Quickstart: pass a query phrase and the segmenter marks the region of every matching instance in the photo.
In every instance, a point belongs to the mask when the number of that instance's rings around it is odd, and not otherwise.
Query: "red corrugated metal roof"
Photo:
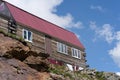
[[[12,5],[11,4],[6,2],[6,4],[8,7],[12,15],[16,21],[22,24],[29,26],[31,28],[47,34],[55,38],[57,38],[66,42],[68,42],[72,44],[81,48],[82,49],[84,49],[84,47],[77,37],[76,36],[75,34],[69,31],[57,26],[58,25],[55,25],[47,21],[37,17],[38,16],[35,16],[17,7]]]

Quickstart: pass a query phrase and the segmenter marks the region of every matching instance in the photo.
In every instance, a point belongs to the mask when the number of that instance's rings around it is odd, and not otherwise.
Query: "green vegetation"
[[[68,78],[65,80],[69,79],[67,80],[106,80],[105,75],[104,77],[104,72],[100,72],[90,73],[84,72],[86,73],[79,71],[72,71],[66,70],[68,69],[64,66],[62,66],[54,65],[54,68],[50,68],[49,71],[51,73],[58,74],[56,75],[61,75],[65,78]]]
[[[70,80],[74,80],[74,78],[70,72],[66,70],[66,67],[64,66],[54,65],[54,68],[50,68],[49,71],[50,72],[55,74],[64,76],[65,78],[69,78]]]
[[[96,72],[96,75],[95,75],[98,80],[105,80],[105,77],[103,72]]]
[[[0,29],[0,33],[7,34],[1,29]]]
[[[56,74],[60,75],[64,75],[63,74],[65,71],[65,67],[64,66],[54,65],[54,68],[50,68],[49,71]]]

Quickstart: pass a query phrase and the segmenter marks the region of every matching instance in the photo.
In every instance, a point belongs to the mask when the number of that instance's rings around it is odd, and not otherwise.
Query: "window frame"
[[[33,33],[32,32],[26,29],[23,29],[22,34],[23,34],[23,38],[25,41],[32,42],[33,36],[32,37]],[[30,32],[30,37],[29,35]],[[25,33],[26,31],[26,34]],[[26,39],[25,37],[26,36]]]
[[[72,57],[74,57],[78,59],[81,59],[81,55],[82,57],[81,52],[80,50],[75,48],[71,48]]]
[[[57,51],[60,53],[66,54],[67,56],[68,52],[68,46],[65,44],[58,42],[57,43]]]

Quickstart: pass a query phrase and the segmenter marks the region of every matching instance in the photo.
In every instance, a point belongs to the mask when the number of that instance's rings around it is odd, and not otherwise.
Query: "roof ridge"
[[[44,19],[38,16],[27,11],[21,8],[10,3],[4,0],[2,0],[2,1],[11,5],[27,13],[33,16],[34,17],[39,18],[37,19],[41,19],[51,24],[56,26],[57,27],[69,32],[73,34],[76,34],[74,33],[73,32],[61,27],[58,25],[46,20],[47,19]]]

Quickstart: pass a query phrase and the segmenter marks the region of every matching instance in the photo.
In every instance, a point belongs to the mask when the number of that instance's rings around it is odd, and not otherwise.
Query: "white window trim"
[[[82,59],[81,58],[82,54],[81,56],[81,51],[75,48],[71,48],[72,56],[73,57],[78,59]],[[81,57],[78,56],[79,54],[80,56]],[[75,53],[76,50],[76,55]]]
[[[68,46],[62,43],[58,42],[57,43],[57,50],[60,54],[61,53],[68,55]],[[63,48],[65,50],[63,52],[62,49],[60,51],[59,48]],[[63,46],[64,46],[65,47],[63,47]]]
[[[33,36],[32,37],[33,33],[30,31],[26,29],[23,29],[22,34],[23,38],[25,41],[32,42]],[[31,32],[31,38],[32,39],[28,40],[28,32],[30,32]],[[24,31],[26,31],[27,32],[26,35],[27,39],[24,39]]]

